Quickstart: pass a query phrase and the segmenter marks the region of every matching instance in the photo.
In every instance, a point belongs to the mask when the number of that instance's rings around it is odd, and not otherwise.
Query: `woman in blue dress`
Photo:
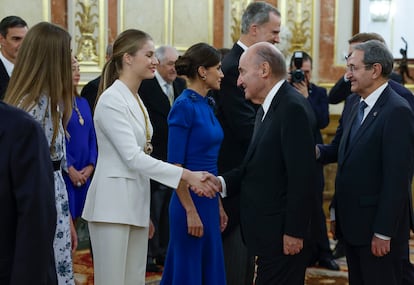
[[[92,173],[93,173],[97,158],[97,145],[95,131],[90,108],[86,99],[79,96],[76,90],[80,78],[79,65],[77,60],[73,57],[72,62],[72,69],[74,89],[73,102],[73,111],[67,127],[68,136],[66,138],[66,152],[67,168],[63,175],[67,187],[70,211],[74,221],[81,216],[90,182]]]
[[[221,69],[220,54],[216,49],[205,43],[198,43],[189,48],[184,55],[179,57],[175,64],[178,75],[185,75],[188,80],[188,87],[176,100],[170,112],[168,120],[169,130],[168,153],[168,161],[192,170],[204,170],[217,175],[217,159],[223,135],[222,129],[214,114],[214,100],[207,95],[210,90],[218,90],[223,76]],[[219,195],[212,198],[206,198],[195,195],[189,190],[186,184],[181,183],[173,194],[170,204],[170,240],[161,285],[221,285],[226,284],[221,234],[227,223],[227,216],[223,209]]]

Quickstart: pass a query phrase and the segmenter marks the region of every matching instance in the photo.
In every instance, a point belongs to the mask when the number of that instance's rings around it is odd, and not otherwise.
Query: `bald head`
[[[262,104],[269,91],[270,91],[277,82],[287,77],[286,64],[285,59],[282,53],[273,45],[266,42],[261,42],[253,45],[242,54],[239,64],[239,70],[240,74],[238,80],[238,85],[245,90],[245,94],[246,98],[257,104]]]

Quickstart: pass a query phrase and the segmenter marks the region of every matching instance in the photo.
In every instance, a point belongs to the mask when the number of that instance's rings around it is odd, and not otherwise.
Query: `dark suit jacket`
[[[166,161],[167,157],[168,127],[167,118],[171,107],[168,98],[163,91],[156,78],[154,77],[153,79],[143,80],[139,89],[138,93],[149,113],[150,120],[153,127],[153,131],[152,144],[154,148],[152,155],[154,157]],[[185,79],[177,78],[173,81],[174,97],[177,98],[186,87]]]
[[[224,136],[219,154],[218,163],[218,172],[221,174],[234,168],[241,164],[248,148],[253,132],[255,117],[257,106],[245,99],[245,95],[243,90],[237,86],[237,80],[239,75],[238,66],[240,57],[244,50],[236,43],[230,51],[224,58],[222,62],[222,70],[224,74],[219,92],[215,92],[215,97],[217,109],[217,117],[223,129]],[[240,201],[239,196],[223,198],[223,206],[229,218],[229,222],[224,234],[233,230],[235,225],[240,223],[239,213],[240,207]]]
[[[339,120],[339,124],[336,131],[335,136],[330,144],[324,145],[318,145],[320,149],[320,156],[319,161],[324,164],[337,162],[337,155],[340,141],[342,136],[343,130],[343,117],[347,117],[356,104],[358,104],[360,100],[360,96],[351,96],[345,95],[345,102],[341,117]],[[389,80],[389,85],[395,92],[406,100],[410,106],[414,112],[414,96],[411,91],[406,88],[402,85],[392,80]],[[346,94],[350,92],[350,82],[345,82],[342,77],[342,80],[340,80],[336,83],[337,90],[332,93],[339,96],[343,96],[339,94]],[[331,96],[331,92],[334,90],[331,90],[330,94]]]
[[[316,196],[315,186],[315,168],[314,129],[316,125],[312,109],[306,99],[293,88],[289,83],[285,82],[276,94],[264,119],[254,139],[249,147],[241,167],[224,174],[229,197],[241,193],[241,224],[242,232],[246,245],[252,254],[262,256],[271,256],[283,254],[283,234],[287,234],[295,237],[304,238],[308,236],[310,227],[310,219],[314,204],[309,202],[314,200]]]
[[[96,78],[87,83],[87,84],[82,88],[80,96],[83,97],[87,100],[93,115],[94,111],[95,103],[97,95],[100,82],[101,76],[100,76]]]
[[[352,143],[347,142],[351,126],[357,111],[356,103],[350,112],[345,113],[342,118],[343,134],[339,144],[338,157],[338,167],[336,181],[336,189],[333,202],[337,224],[337,235],[344,238],[349,244],[357,246],[365,246],[370,245],[374,232],[391,237],[394,242],[403,241],[407,242],[409,236],[410,220],[412,220],[411,191],[411,185],[414,163],[414,115],[407,102],[395,93],[390,86],[387,86],[357,132]]]
[[[14,284],[18,285],[25,284],[56,284],[56,273],[54,263],[53,246],[56,224],[56,213],[53,171],[47,142],[44,133],[39,124],[24,112],[0,102],[0,148],[2,152],[0,159],[0,227],[1,231],[0,238],[0,284]]]
[[[9,81],[10,78],[2,61],[0,59],[0,100],[3,100]]]

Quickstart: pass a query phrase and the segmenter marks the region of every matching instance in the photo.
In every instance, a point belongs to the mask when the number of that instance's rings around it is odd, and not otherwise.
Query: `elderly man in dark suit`
[[[19,48],[28,30],[27,24],[24,20],[17,16],[9,16],[2,19],[0,23],[0,47],[1,45],[0,54],[0,100],[3,100],[14,66],[17,56]]]
[[[151,155],[156,158],[166,161],[167,157],[168,129],[167,118],[172,104],[185,88],[186,84],[182,78],[177,78],[177,74],[175,68],[175,62],[178,57],[178,52],[173,46],[161,46],[156,49],[155,54],[159,62],[154,78],[143,81],[138,92],[144,103],[148,111],[153,128],[153,133],[152,142],[154,149]],[[171,189],[155,181],[151,181],[151,205],[150,209],[151,215],[151,219],[155,228],[155,232],[153,238],[149,240],[147,271],[160,271],[159,265],[164,265],[165,258],[169,240],[169,213],[168,209],[170,200],[172,193]]]
[[[245,99],[244,91],[237,86],[237,79],[239,75],[238,66],[241,54],[252,44],[263,41],[269,42],[273,44],[278,43],[281,23],[281,14],[274,6],[261,1],[251,3],[243,13],[241,21],[241,35],[239,40],[225,56],[222,62],[222,70],[224,74],[220,90],[215,95],[217,106],[217,116],[225,133],[219,155],[218,164],[219,173],[223,173],[232,169],[241,163],[245,155],[252,136],[257,105]],[[254,270],[254,256],[248,253],[240,235],[240,196],[223,198],[223,205],[229,217],[229,223],[222,236],[226,270],[227,285],[252,285]]]
[[[263,42],[252,45],[240,58],[238,85],[244,89],[246,98],[257,104],[261,104],[257,113],[253,137],[241,166],[226,173],[221,177],[223,188],[222,195],[230,197],[240,193],[240,206],[242,235],[248,249],[253,255],[257,255],[257,285],[278,284],[303,285],[306,267],[309,257],[309,250],[305,240],[310,234],[310,219],[316,197],[315,184],[315,171],[314,134],[316,123],[312,108],[303,96],[286,81],[286,65],[284,57],[280,51],[270,43]]]
[[[338,168],[335,193],[332,205],[335,221],[335,234],[343,240],[349,269],[349,284],[402,284],[404,263],[406,263],[410,227],[413,221],[411,186],[414,163],[414,115],[408,103],[389,87],[388,77],[392,70],[393,57],[383,43],[373,40],[355,45],[351,54],[347,61],[348,68],[347,77],[351,83],[351,91],[357,94],[350,95],[349,102],[355,102],[349,112],[343,113],[341,135],[338,152]]]
[[[0,226],[1,230],[0,239],[0,284],[27,284],[42,285],[57,284],[53,250],[53,245],[56,223],[56,211],[53,172],[47,141],[41,128],[29,115],[0,101],[0,148],[2,152],[0,159]]]

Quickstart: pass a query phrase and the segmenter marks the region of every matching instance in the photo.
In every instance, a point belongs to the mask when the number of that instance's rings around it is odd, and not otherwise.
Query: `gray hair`
[[[382,76],[387,78],[392,73],[394,60],[392,54],[389,50],[385,45],[385,44],[377,40],[370,40],[363,43],[358,44],[354,46],[353,50],[359,50],[365,53],[364,54],[363,63],[366,65],[372,65],[376,63],[380,64],[382,67],[382,73],[381,71]]]
[[[177,55],[178,57],[178,51],[173,47],[168,45],[164,45],[159,47],[155,50],[155,56],[161,64],[162,61],[164,61],[166,52],[168,50],[173,50]]]
[[[271,5],[265,2],[260,1],[258,2],[253,2],[248,5],[242,16],[241,25],[241,34],[247,34],[251,25],[255,24],[260,25],[267,23],[269,20],[269,13],[273,13],[280,17],[282,17],[278,9]]]

